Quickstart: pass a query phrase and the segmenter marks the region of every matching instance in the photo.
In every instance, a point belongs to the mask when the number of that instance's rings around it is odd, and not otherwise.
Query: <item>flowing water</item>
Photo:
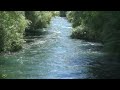
[[[87,41],[75,39],[71,39],[70,37],[72,28],[70,23],[64,18],[60,17],[54,17],[51,21],[51,22],[50,26],[45,30],[48,30],[48,33],[44,35],[34,37],[34,42],[31,42],[25,45],[24,49],[17,53],[9,55],[1,55],[0,58],[0,78],[13,79],[95,79],[114,78],[120,78],[120,63],[111,59],[106,58],[106,54],[101,51],[100,50],[102,46],[100,43],[87,42]]]

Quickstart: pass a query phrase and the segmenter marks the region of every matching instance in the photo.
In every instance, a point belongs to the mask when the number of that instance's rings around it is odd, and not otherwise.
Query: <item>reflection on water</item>
[[[120,66],[120,62],[118,62],[115,60],[111,60],[106,54],[101,51],[102,45],[99,43],[86,42],[84,40],[70,39],[71,30],[72,28],[70,23],[64,18],[58,17],[56,17],[52,19],[50,27],[49,28],[48,26],[49,32],[43,36],[34,36],[34,42],[31,42],[27,44],[23,50],[19,52],[14,55],[8,55],[0,56],[0,78],[21,79],[95,79],[114,78],[120,78],[120,74],[119,70]]]

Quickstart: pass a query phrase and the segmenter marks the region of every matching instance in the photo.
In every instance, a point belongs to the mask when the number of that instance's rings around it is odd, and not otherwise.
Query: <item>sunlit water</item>
[[[33,42],[26,44],[24,49],[17,53],[9,55],[1,55],[0,58],[0,78],[15,79],[89,79],[116,78],[120,78],[120,74],[119,67],[120,69],[120,64],[119,62],[115,62],[111,58],[111,60],[104,56],[107,55],[101,51],[100,50],[101,44],[97,43],[87,42],[83,40],[71,39],[70,37],[72,28],[70,23],[64,18],[58,17],[54,17],[56,18],[53,18],[50,25],[47,29],[48,29],[48,34],[40,36],[41,38],[38,37],[34,38],[35,42]]]

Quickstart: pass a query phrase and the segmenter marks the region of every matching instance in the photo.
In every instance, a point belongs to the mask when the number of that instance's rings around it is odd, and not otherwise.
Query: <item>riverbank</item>
[[[71,39],[70,37],[72,28],[71,23],[68,22],[66,18],[59,17],[55,17],[51,19],[50,27],[48,28],[48,34],[45,34],[43,37],[37,36],[34,37],[35,40],[32,40],[35,42],[30,42],[27,44],[26,44],[25,48],[15,54],[12,55],[0,56],[0,63],[1,67],[0,70],[0,74],[5,75],[7,76],[3,78],[10,79],[81,79],[96,78],[100,78],[98,77],[101,73],[102,67],[99,68],[101,68],[100,70],[98,69],[99,63],[95,64],[92,62],[98,62],[104,58],[105,53],[100,51],[100,45],[99,43],[87,42],[83,40]],[[99,75],[96,72],[95,74],[96,69],[98,71]],[[32,37],[28,37],[29,39],[34,38]],[[114,67],[112,71],[113,73],[114,71]],[[106,75],[102,76],[105,77],[106,77]],[[105,71],[102,72],[106,73]],[[95,68],[90,68],[93,67]]]
[[[120,56],[120,44],[119,44],[120,42],[119,37],[120,39],[119,27],[119,23],[118,25],[120,17],[118,16],[120,16],[120,12],[118,11],[114,12],[116,11],[110,11],[108,12],[104,11],[98,12],[100,11],[89,11],[91,12],[85,11],[70,11],[68,12],[67,13],[67,18],[72,24],[73,29],[72,31],[72,35],[70,35],[74,38],[82,39],[90,41],[95,41],[103,43],[104,45],[103,49],[104,51],[114,55],[114,53],[119,55],[117,56]]]

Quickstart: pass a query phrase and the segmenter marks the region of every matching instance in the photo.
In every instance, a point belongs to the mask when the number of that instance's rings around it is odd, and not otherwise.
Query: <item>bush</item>
[[[0,23],[1,21],[0,26],[0,52],[3,51],[16,51],[22,48],[23,43],[24,39],[23,41],[23,36],[25,29],[28,25],[28,21],[25,19],[24,12],[16,11],[0,11]]]
[[[120,11],[71,11],[73,12],[68,12],[67,16],[68,20],[72,22],[72,24],[75,29],[73,29],[73,32],[71,36],[73,36],[75,38],[85,39],[93,41],[99,41],[103,43],[104,45],[104,51],[106,51],[110,53],[116,53],[120,55],[120,25],[119,27],[120,23]],[[81,26],[83,26],[83,29],[80,29]],[[86,32],[84,35],[83,32]]]
[[[73,21],[73,17],[74,15],[73,11],[67,11],[66,16],[69,22],[72,22]]]
[[[60,17],[66,17],[66,11],[60,11]]]
[[[37,33],[37,35],[39,31],[41,33],[42,32],[42,28],[44,28],[48,26],[50,22],[53,15],[52,12],[48,11],[26,11],[25,14],[26,18],[31,21],[31,23],[28,29],[26,29],[26,35],[30,33],[30,34],[34,34]]]
[[[56,16],[60,16],[60,12],[58,11],[49,11],[51,12],[53,17]]]
[[[77,26],[79,27],[74,28],[71,36],[72,38],[83,39],[87,39],[87,35],[86,37],[87,32],[86,32],[85,28],[80,27],[82,26]]]

